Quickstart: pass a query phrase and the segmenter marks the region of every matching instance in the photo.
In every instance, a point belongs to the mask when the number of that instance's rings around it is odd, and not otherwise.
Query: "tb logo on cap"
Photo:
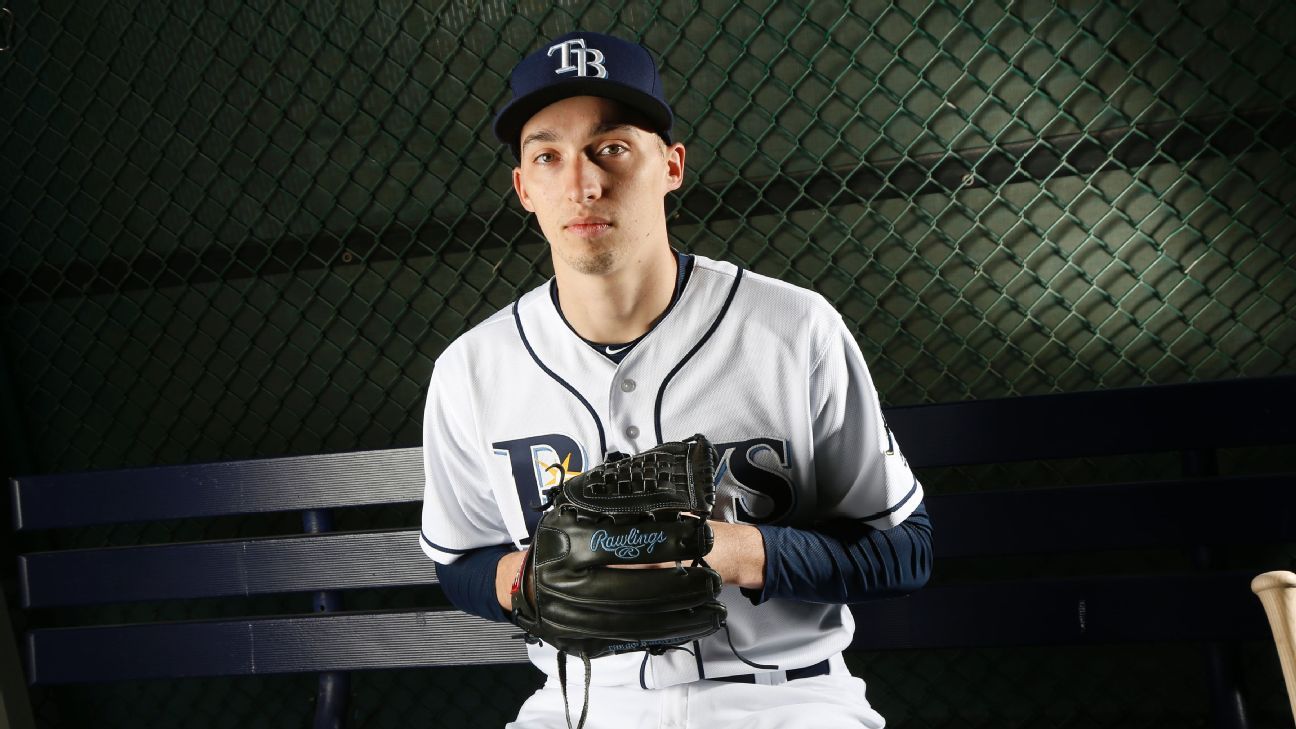
[[[602,78],[608,78],[607,70],[602,64],[606,58],[600,50],[593,48],[586,48],[584,39],[577,38],[556,44],[548,49],[547,56],[553,56],[556,51],[561,51],[561,65],[554,73],[559,74],[575,71],[577,76],[582,77],[592,76]]]

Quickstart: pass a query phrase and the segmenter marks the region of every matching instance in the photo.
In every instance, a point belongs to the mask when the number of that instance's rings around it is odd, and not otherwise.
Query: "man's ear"
[[[514,189],[523,207],[529,212],[535,213],[534,209],[521,178],[521,172],[520,167],[514,167],[512,176]]]
[[[684,174],[685,146],[678,142],[666,146],[667,184],[667,191],[678,190],[682,186]]]

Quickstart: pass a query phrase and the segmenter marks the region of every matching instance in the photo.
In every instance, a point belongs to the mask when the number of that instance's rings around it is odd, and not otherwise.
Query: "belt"
[[[818,663],[804,668],[790,669],[785,672],[787,681],[826,675],[830,673],[830,662],[826,659]],[[754,684],[756,682],[753,674],[739,675],[715,678],[710,680],[729,682]]]

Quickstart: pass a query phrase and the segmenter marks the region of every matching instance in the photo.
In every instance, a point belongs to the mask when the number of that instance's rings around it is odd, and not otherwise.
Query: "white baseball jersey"
[[[718,450],[716,519],[804,528],[826,518],[852,518],[884,530],[903,521],[922,500],[922,491],[883,420],[877,394],[859,349],[837,312],[817,293],[696,255],[693,271],[676,304],[618,365],[596,352],[564,321],[551,296],[552,281],[533,290],[454,341],[436,362],[424,416],[426,491],[423,518],[423,548],[431,558],[447,564],[467,550],[510,542],[520,546],[536,526],[541,489],[557,483],[556,464],[572,476],[601,461],[607,452],[637,453],[661,442],[704,434]],[[847,648],[854,625],[846,606],[773,599],[756,607],[732,585],[722,589],[733,645],[747,660],[788,669],[812,665]],[[752,672],[730,650],[723,630],[701,641],[698,657],[680,650],[650,657],[641,675],[642,652],[594,659],[592,684],[659,688],[697,680]],[[556,651],[547,646],[529,646],[531,660],[545,673],[556,674]]]

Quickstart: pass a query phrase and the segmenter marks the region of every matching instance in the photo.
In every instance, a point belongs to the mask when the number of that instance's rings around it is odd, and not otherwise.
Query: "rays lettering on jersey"
[[[529,535],[534,533],[541,514],[538,509],[543,500],[542,495],[543,490],[559,483],[561,479],[574,477],[585,470],[587,459],[583,448],[571,437],[555,433],[492,443],[494,454],[509,457],[511,471]]]
[[[796,506],[796,492],[790,480],[784,474],[789,472],[790,448],[785,440],[765,437],[733,442],[714,444],[719,457],[716,479],[721,496],[728,495],[733,499],[735,514],[740,522],[758,524],[777,523],[791,515]],[[726,474],[737,486],[726,485]]]

